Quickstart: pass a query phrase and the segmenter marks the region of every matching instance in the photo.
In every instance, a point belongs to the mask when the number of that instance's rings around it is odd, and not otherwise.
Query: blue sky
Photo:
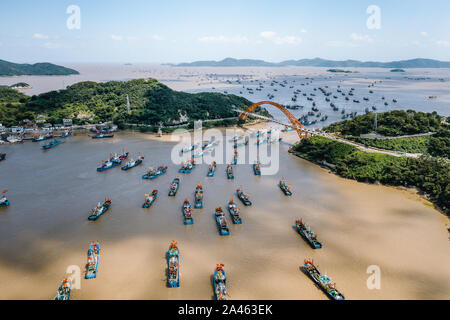
[[[312,1],[292,0],[267,1],[263,0],[192,1],[112,0],[38,0],[0,1],[0,59],[18,62],[123,62],[177,62],[201,60],[218,60],[227,57],[261,59],[273,61],[319,57],[338,60],[347,59],[387,61],[422,57],[450,61],[450,0],[427,1],[375,0],[316,0]],[[76,5],[81,9],[80,29],[67,29],[66,22],[69,16],[66,12],[69,5]],[[366,11],[371,4],[380,7],[380,29],[368,29],[366,22],[370,15]]]

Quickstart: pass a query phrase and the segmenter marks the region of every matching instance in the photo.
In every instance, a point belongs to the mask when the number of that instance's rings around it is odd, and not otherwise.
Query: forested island
[[[96,123],[110,121],[122,126],[126,123],[152,125],[159,126],[160,124],[168,126],[183,123],[188,124],[195,120],[206,120],[236,117],[237,113],[232,110],[233,105],[240,109],[244,109],[252,104],[249,100],[235,95],[216,93],[199,93],[193,94],[175,91],[154,79],[137,79],[124,82],[114,81],[99,83],[88,81],[72,85],[63,90],[53,91],[29,97],[15,90],[8,88],[0,88],[0,122],[7,126],[18,125],[24,118],[33,121],[39,117],[43,117],[49,124],[62,123],[62,119],[73,119],[74,124]],[[130,102],[130,111],[127,110],[127,95]]]
[[[447,119],[435,113],[416,112],[412,110],[404,111],[397,110],[378,114],[378,134],[387,134],[394,136],[435,132],[434,134],[424,137],[417,137],[393,139],[379,139],[359,138],[360,134],[372,132],[373,126],[374,114],[367,114],[358,116],[353,119],[332,124],[324,129],[325,131],[345,137],[367,145],[381,148],[411,152],[418,151],[424,155],[418,158],[406,157],[398,157],[386,154],[363,152],[353,146],[324,137],[318,136],[303,140],[291,149],[296,153],[307,159],[321,164],[325,162],[331,165],[334,172],[343,177],[369,183],[380,183],[395,186],[416,187],[447,214],[450,214],[450,165],[448,159],[450,147],[450,134]]]
[[[9,76],[32,75],[69,75],[80,74],[76,70],[53,64],[49,63],[22,64],[14,63],[3,60],[0,60],[0,76]]]

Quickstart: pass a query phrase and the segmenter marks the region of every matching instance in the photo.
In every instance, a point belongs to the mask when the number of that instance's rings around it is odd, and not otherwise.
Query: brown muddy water
[[[288,145],[281,144],[279,174],[272,176],[254,176],[251,165],[238,165],[235,169],[235,180],[226,180],[225,165],[219,165],[213,178],[206,177],[207,165],[199,165],[188,176],[178,173],[179,165],[170,163],[170,154],[174,143],[156,140],[148,135],[137,133],[121,133],[111,139],[93,140],[84,135],[71,137],[65,143],[43,153],[36,142],[0,147],[0,151],[7,152],[7,160],[0,163],[0,189],[9,189],[10,208],[0,208],[0,299],[52,299],[69,265],[76,265],[84,269],[89,241],[98,240],[102,243],[98,279],[81,280],[81,289],[73,289],[71,299],[212,299],[211,276],[216,263],[224,263],[228,276],[228,290],[232,299],[327,299],[299,269],[305,258],[311,257],[336,283],[347,299],[450,299],[450,248],[448,219],[414,194],[388,187],[364,184],[342,179],[317,166],[287,153]],[[219,236],[214,219],[214,207],[226,205],[241,184],[249,193],[254,206],[245,208],[239,201],[243,225],[230,225],[231,236]],[[99,173],[95,168],[112,152],[120,152],[123,146],[133,154],[141,151],[145,156],[144,165],[125,171],[115,168]],[[171,239],[178,241],[180,249],[181,288],[166,288],[166,254]],[[193,190],[199,181],[205,188],[204,208],[194,210],[194,226],[184,226],[181,213],[181,202],[187,197],[193,198]],[[312,250],[292,228],[296,218],[302,218],[317,234],[323,245],[322,249]],[[112,197],[113,207],[95,223],[87,220],[90,209],[106,197]],[[367,289],[367,268],[373,264],[381,269],[381,289]],[[154,180],[140,179],[146,167],[164,165],[170,167],[166,174]],[[158,198],[150,209],[141,209],[144,195],[154,189],[160,190]],[[286,177],[294,192],[293,197],[286,197],[276,185],[281,176]],[[181,178],[181,185],[176,197],[167,197],[169,183],[178,174]]]

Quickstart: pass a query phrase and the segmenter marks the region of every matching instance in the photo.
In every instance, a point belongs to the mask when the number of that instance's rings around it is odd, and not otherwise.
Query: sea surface
[[[450,116],[450,69],[404,69],[406,72],[390,72],[390,69],[376,68],[345,68],[355,73],[327,73],[328,68],[310,67],[175,67],[151,64],[137,64],[133,65],[117,64],[68,64],[64,66],[78,70],[81,74],[66,76],[32,76],[0,77],[0,85],[11,85],[18,82],[25,82],[31,85],[31,89],[22,90],[27,96],[65,88],[69,85],[82,81],[125,81],[138,78],[155,78],[175,90],[190,92],[225,92],[245,97],[254,102],[268,100],[267,94],[274,94],[272,101],[282,104],[294,104],[305,106],[301,110],[290,110],[298,118],[311,110],[312,104],[303,94],[313,98],[321,114],[318,118],[310,117],[309,120],[318,119],[327,114],[329,119],[311,126],[311,128],[320,128],[333,122],[342,120],[342,109],[345,113],[356,112],[363,115],[366,107],[376,106],[376,112],[413,109],[424,112],[436,112],[444,116]],[[276,119],[285,120],[285,116],[277,108],[268,105],[264,106]],[[328,86],[327,91],[332,92],[331,101],[327,102],[318,88]],[[342,94],[337,92],[338,86],[346,94],[354,87],[354,94],[347,102]],[[296,89],[302,90],[295,103],[291,99]],[[333,111],[329,102],[334,102],[340,111]],[[261,82],[264,87],[261,91],[255,91]],[[286,80],[285,88],[279,85]],[[272,81],[277,81],[274,86],[270,86]],[[356,104],[353,99],[360,100]],[[362,100],[365,96],[369,101]],[[248,89],[253,89],[253,95]],[[311,92],[317,96],[310,96]],[[334,100],[333,95],[338,96]],[[398,100],[394,104],[393,99]]]
[[[340,178],[317,166],[287,153],[288,145],[280,143],[280,170],[273,176],[254,176],[250,163],[236,165],[234,181],[226,179],[224,164],[219,164],[214,177],[208,179],[206,164],[199,165],[189,174],[178,174],[179,166],[169,160],[174,143],[139,133],[117,133],[113,139],[94,140],[83,134],[67,138],[65,143],[47,151],[41,151],[39,143],[27,142],[21,145],[0,146],[0,151],[7,152],[7,160],[0,162],[0,188],[9,189],[10,208],[0,208],[0,299],[52,299],[69,266],[78,266],[83,276],[89,242],[98,239],[101,245],[98,279],[81,280],[81,288],[72,290],[72,299],[213,299],[211,277],[217,263],[223,263],[227,272],[230,299],[327,299],[299,269],[305,258],[313,258],[322,272],[330,276],[347,299],[450,299],[450,271],[449,220],[414,193],[384,186],[364,184]],[[124,172],[117,167],[104,172],[97,172],[96,167],[113,152],[120,152],[124,148],[133,155],[142,152],[145,156],[144,165]],[[214,209],[218,206],[224,207],[229,199],[235,199],[241,210],[243,225],[233,225],[229,219],[231,236],[219,236],[214,217]],[[166,288],[166,254],[170,240],[177,240],[180,250],[181,288]],[[205,191],[204,209],[193,209],[194,225],[183,225],[181,206],[185,198],[192,199],[196,183],[201,183]],[[323,249],[312,250],[293,228],[297,218],[303,218],[323,243]],[[90,210],[106,197],[112,198],[112,208],[96,222],[87,221]],[[147,166],[168,165],[168,173],[154,180],[140,179]],[[381,273],[381,288],[372,290],[367,287],[369,266],[379,266]],[[250,196],[254,206],[244,207],[234,194],[241,185]],[[158,198],[150,209],[142,209],[144,194],[159,189]],[[169,185],[175,176],[181,176],[181,185],[176,197],[167,197]],[[286,197],[276,185],[281,177],[286,178],[294,193],[292,197]]]

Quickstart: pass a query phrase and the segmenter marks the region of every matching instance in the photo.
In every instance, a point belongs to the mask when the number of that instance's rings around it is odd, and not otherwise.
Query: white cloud
[[[244,43],[248,42],[248,38],[245,36],[238,35],[234,36],[228,36],[221,35],[217,36],[206,36],[198,38],[198,41],[202,42],[206,42],[225,43]]]
[[[449,41],[443,40],[439,40],[435,41],[435,44],[442,47],[449,47],[450,45]]]
[[[424,31],[423,31],[419,33],[421,34],[420,35],[424,37],[427,37],[428,35],[428,33]]]
[[[285,36],[277,36],[277,33],[272,31],[264,31],[260,33],[260,36],[265,39],[271,41],[277,45],[282,45],[286,44],[291,45],[295,45],[300,44],[302,41],[301,37],[289,35]]]
[[[119,35],[115,35],[113,33],[110,37],[111,39],[115,41],[119,41],[123,40],[123,36]]]
[[[260,33],[260,36],[266,39],[271,39],[275,37],[276,36],[276,32],[270,31],[264,31]]]
[[[303,28],[300,30],[300,33],[307,33],[307,30]]]
[[[33,36],[33,38],[38,39],[48,39],[51,38],[47,35],[46,35],[39,33],[34,33]]]
[[[357,45],[353,43],[349,42],[341,41],[330,41],[326,43],[328,44],[326,45],[333,47],[357,47]]]
[[[164,40],[164,37],[160,35],[156,34],[155,34],[150,37],[154,40],[160,41]]]
[[[356,41],[360,41],[373,42],[373,39],[368,35],[359,34],[355,33],[352,33],[350,36],[352,40]]]
[[[61,47],[61,45],[57,43],[51,42],[46,42],[42,45],[44,48],[51,49],[56,49]]]

